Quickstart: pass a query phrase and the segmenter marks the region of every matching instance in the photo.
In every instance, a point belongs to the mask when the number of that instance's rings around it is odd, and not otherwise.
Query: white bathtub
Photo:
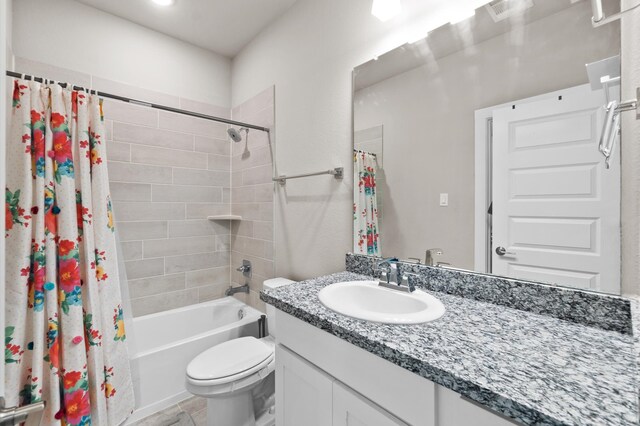
[[[219,343],[239,337],[248,336],[258,337],[258,320],[263,313],[231,297],[226,297],[221,299],[163,312],[137,317],[132,320],[133,329],[129,332],[131,336],[130,348],[131,364],[136,404],[136,409],[125,424],[130,424],[140,419],[170,406],[191,396],[185,389],[185,373],[188,363],[201,352]]]

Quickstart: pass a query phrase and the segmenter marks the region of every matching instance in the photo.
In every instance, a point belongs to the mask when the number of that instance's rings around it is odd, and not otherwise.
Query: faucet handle
[[[414,279],[419,277],[419,274],[406,272],[402,276],[402,278],[401,285],[404,286],[408,287],[409,291],[412,292],[416,290],[416,288],[414,284],[412,284],[410,278]]]

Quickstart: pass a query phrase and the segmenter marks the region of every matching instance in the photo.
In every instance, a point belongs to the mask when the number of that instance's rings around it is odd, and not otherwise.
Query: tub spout
[[[249,286],[250,285],[246,284],[238,287],[229,286],[229,287],[225,292],[225,296],[231,296],[237,293],[249,293]]]

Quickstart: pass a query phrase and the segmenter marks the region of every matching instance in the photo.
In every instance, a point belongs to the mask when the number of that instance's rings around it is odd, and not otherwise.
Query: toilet
[[[207,426],[273,426],[275,422],[274,399],[275,379],[274,375],[275,365],[275,308],[267,304],[267,320],[269,335],[261,339],[253,337],[241,337],[224,342],[206,350],[198,355],[188,364],[186,372],[186,388],[190,393],[207,399]],[[264,281],[264,289],[273,289],[294,282],[285,278],[276,278]]]

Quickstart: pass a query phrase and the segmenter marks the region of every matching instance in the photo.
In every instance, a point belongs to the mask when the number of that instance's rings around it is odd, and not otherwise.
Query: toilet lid
[[[273,348],[253,337],[243,337],[224,342],[213,347],[203,352],[194,358],[189,364],[187,368],[187,375],[192,378],[198,380],[210,380],[222,378],[235,375],[251,369],[267,361],[273,354]]]

